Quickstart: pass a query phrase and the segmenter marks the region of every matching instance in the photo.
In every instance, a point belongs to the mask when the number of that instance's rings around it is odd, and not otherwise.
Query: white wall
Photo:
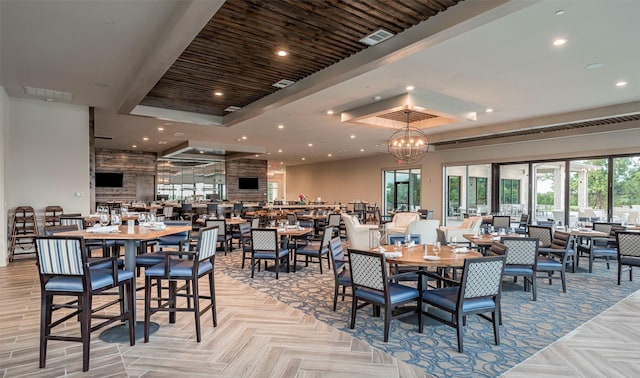
[[[9,97],[8,102],[9,113],[8,122],[4,127],[8,130],[7,149],[5,153],[5,197],[9,214],[17,206],[32,206],[41,217],[47,205],[61,205],[66,213],[88,213],[90,204],[89,179],[89,116],[88,107],[47,102],[40,100],[21,99]],[[38,224],[42,227],[41,218]]]
[[[8,121],[8,97],[4,88],[0,85],[0,158],[2,162],[0,165],[0,266],[6,266],[7,262],[7,223],[8,215],[6,211],[5,186],[5,167],[8,160],[6,155],[7,151],[6,146],[6,132]]]

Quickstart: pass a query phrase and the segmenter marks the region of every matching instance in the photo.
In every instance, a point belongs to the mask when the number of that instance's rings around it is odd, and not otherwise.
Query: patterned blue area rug
[[[419,366],[429,373],[439,377],[493,377],[498,376],[626,297],[640,288],[639,280],[629,282],[626,273],[621,286],[616,285],[617,265],[613,263],[609,271],[603,263],[597,263],[591,275],[583,267],[587,261],[574,273],[567,273],[567,293],[562,293],[560,281],[555,279],[552,286],[542,279],[537,280],[538,291],[537,301],[533,303],[531,293],[523,291],[521,277],[516,284],[511,277],[504,279],[502,300],[503,324],[500,328],[501,345],[494,345],[491,323],[476,316],[469,317],[464,332],[464,353],[457,353],[456,330],[427,317],[423,334],[418,334],[416,325],[398,319],[391,322],[389,342],[383,343],[383,319],[373,317],[370,306],[358,311],[355,330],[349,328],[351,304],[349,296],[344,302],[339,300],[336,313],[332,311],[333,291],[334,287],[333,272],[323,268],[324,274],[320,275],[317,263],[304,268],[299,262],[297,273],[280,272],[279,280],[275,280],[275,273],[263,270],[256,273],[254,279],[250,278],[250,267],[241,268],[241,253],[237,251],[224,256],[216,256],[216,270],[240,281],[359,339],[363,340],[405,362]]]

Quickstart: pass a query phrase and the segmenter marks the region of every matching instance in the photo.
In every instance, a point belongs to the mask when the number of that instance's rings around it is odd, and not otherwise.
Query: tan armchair
[[[416,212],[401,212],[395,214],[391,222],[385,224],[385,231],[387,235],[392,234],[402,234],[406,233],[407,228],[410,223],[416,221],[420,220],[420,213]]]
[[[478,234],[482,223],[482,217],[470,217],[465,219],[464,219],[460,226],[441,226],[440,229],[443,230],[446,236],[446,239],[449,243],[455,235],[458,243],[464,243],[465,241],[463,234]]]
[[[378,225],[370,225],[360,224],[360,223],[357,217],[343,213],[342,218],[345,225],[349,248],[361,250],[367,250],[377,245],[380,239],[380,233],[378,230]]]

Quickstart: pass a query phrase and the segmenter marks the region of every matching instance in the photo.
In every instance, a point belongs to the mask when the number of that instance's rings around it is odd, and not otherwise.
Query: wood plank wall
[[[141,200],[140,193],[137,193],[138,181],[138,176],[154,176],[154,183],[157,170],[157,153],[104,149],[95,149],[95,172],[104,172],[123,173],[123,187],[119,188],[111,188],[99,187],[95,188],[95,195],[96,203],[111,201],[130,201]],[[150,194],[153,200],[155,197],[155,187],[153,193],[143,193],[147,198]],[[94,183],[95,175],[92,171],[92,179]]]
[[[227,161],[225,165],[226,181],[227,185],[227,199],[231,202],[254,202],[267,201],[267,160],[239,159]],[[238,177],[258,177],[258,189],[238,189]]]

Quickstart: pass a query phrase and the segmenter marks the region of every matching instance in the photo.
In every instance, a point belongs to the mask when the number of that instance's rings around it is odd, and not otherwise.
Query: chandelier
[[[388,140],[388,152],[397,160],[398,164],[407,164],[415,162],[421,159],[428,151],[429,144],[427,136],[420,130],[410,126],[410,110],[406,110],[407,122],[406,126],[395,131]]]

